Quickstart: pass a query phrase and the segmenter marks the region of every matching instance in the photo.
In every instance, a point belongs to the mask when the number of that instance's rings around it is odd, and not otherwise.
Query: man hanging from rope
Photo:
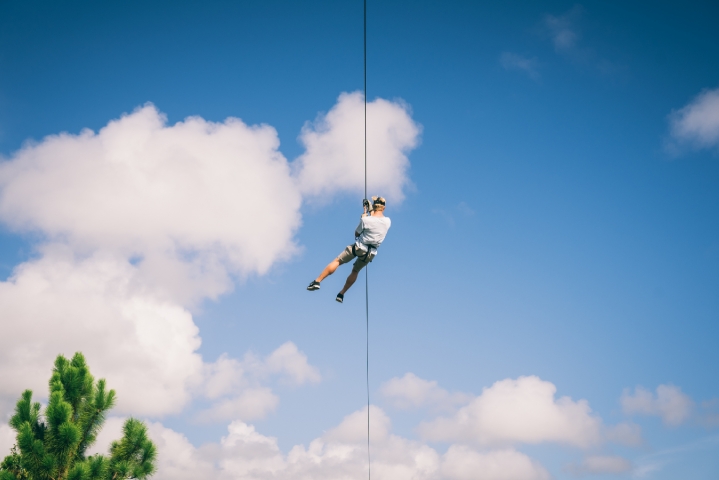
[[[342,290],[337,294],[336,301],[342,303],[346,292],[355,282],[361,269],[373,260],[379,246],[383,242],[391,224],[390,218],[383,215],[386,203],[383,197],[372,196],[373,202],[371,208],[368,199],[363,201],[364,212],[361,217],[360,222],[355,231],[355,243],[346,247],[342,253],[334,260],[328,264],[319,276],[308,285],[307,290],[312,291],[320,289],[320,282],[330,275],[334,273],[339,266],[357,258]]]

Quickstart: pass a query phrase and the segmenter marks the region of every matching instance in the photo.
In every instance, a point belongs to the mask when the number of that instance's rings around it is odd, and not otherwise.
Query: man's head
[[[386,203],[385,199],[383,197],[377,196],[373,196],[372,199],[372,210],[380,212],[384,211]]]

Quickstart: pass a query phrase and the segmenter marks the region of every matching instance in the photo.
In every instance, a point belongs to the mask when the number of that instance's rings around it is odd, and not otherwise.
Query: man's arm
[[[363,223],[363,217],[367,216],[366,215],[366,213],[364,213],[361,218],[359,224],[355,230],[355,238],[359,237],[361,234],[364,228]]]
[[[370,209],[370,204],[368,200],[364,198],[363,203],[363,213],[361,216],[360,222],[358,226],[355,230],[355,238],[359,237],[361,234],[364,228],[363,223],[363,218],[368,216],[368,213]]]

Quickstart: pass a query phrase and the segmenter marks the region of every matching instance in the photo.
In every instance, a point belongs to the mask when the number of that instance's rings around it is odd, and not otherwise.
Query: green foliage
[[[124,423],[122,439],[112,443],[108,457],[102,455],[86,456],[87,449],[93,445],[105,420],[106,412],[115,405],[115,390],[107,390],[104,378],[95,382],[81,353],[76,353],[70,361],[61,355],[57,357],[49,384],[50,393],[47,407],[42,414],[40,403],[32,401],[32,392],[28,389],[21,395],[9,424],[17,432],[16,443],[11,452],[0,464],[0,480],[145,480],[155,472],[156,448],[147,436],[147,427],[140,421],[131,418]]]

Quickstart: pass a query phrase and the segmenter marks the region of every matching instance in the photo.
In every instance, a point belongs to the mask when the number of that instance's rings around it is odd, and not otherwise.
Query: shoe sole
[[[343,303],[343,298],[341,298],[337,297],[336,300],[339,303]]]
[[[320,289],[320,287],[318,286],[308,286],[307,289],[309,291],[315,291]]]

